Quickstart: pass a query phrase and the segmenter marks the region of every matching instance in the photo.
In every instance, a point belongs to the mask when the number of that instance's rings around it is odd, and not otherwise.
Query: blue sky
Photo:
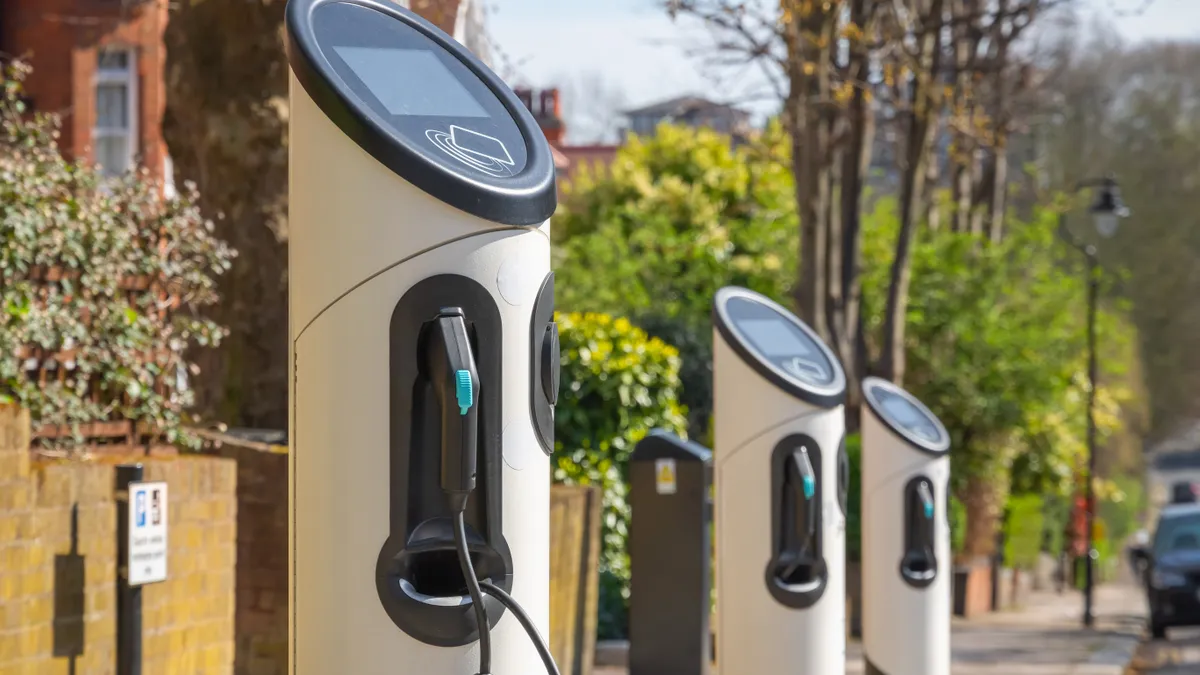
[[[704,44],[705,34],[696,27],[672,23],[654,0],[487,0],[489,29],[500,52],[496,68],[513,84],[573,87],[585,81],[602,81],[607,88],[621,92],[621,103],[632,106],[686,93],[712,92],[721,88],[726,99],[740,99],[761,91],[760,79],[748,75],[733,82],[712,83],[712,71],[688,53]],[[1200,0],[1151,0],[1140,13],[1136,13],[1148,0],[1080,0],[1086,11],[1109,13],[1117,30],[1129,40],[1161,38],[1200,38]],[[574,111],[565,111],[570,119]]]

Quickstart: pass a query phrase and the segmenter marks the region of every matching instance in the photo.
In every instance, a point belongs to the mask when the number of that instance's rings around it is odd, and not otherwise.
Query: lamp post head
[[[1129,215],[1129,210],[1121,199],[1118,185],[1112,177],[1102,180],[1097,187],[1096,198],[1089,211],[1092,215],[1097,232],[1104,238],[1110,238],[1116,233],[1120,220]]]

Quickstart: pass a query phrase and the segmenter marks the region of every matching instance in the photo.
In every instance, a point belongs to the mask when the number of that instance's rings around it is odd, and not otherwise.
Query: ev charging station
[[[541,670],[548,654],[522,631],[546,633],[549,620],[549,455],[553,446],[553,411],[558,385],[558,339],[555,327],[548,219],[556,207],[555,174],[549,146],[529,111],[499,78],[460,45],[426,21],[386,0],[290,0],[285,13],[290,67],[289,213],[290,297],[290,662],[293,675],[391,675],[397,671],[435,675],[527,675]]]
[[[950,441],[946,429],[933,413],[912,395],[884,379],[866,378],[862,385],[865,403],[861,421],[862,447],[863,644],[867,673],[874,675],[950,675],[951,578],[948,495]]]
[[[845,492],[848,476],[844,445],[845,375],[835,355],[808,326],[779,304],[747,289],[729,287],[718,290],[714,302],[714,451],[717,631],[716,652],[718,673],[790,673],[808,675],[826,675],[845,672]]]

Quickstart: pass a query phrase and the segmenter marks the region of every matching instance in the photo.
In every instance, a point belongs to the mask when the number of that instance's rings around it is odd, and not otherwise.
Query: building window
[[[132,168],[136,151],[137,94],[136,89],[136,56],[132,49],[104,49],[99,51],[95,81],[96,123],[93,136],[95,160],[105,176],[118,176]]]

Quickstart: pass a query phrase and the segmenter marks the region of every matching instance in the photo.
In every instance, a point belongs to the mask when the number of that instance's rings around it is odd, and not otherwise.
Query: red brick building
[[[64,117],[60,144],[69,155],[98,162],[105,172],[120,173],[140,162],[157,178],[170,177],[169,164],[160,123],[165,104],[163,80],[164,47],[161,39],[167,20],[167,0],[0,0],[0,52],[9,57],[21,57],[32,65],[35,73],[26,84],[26,92],[35,110],[59,113]]]
[[[173,190],[173,170],[160,127],[165,103],[163,34],[168,20],[168,0],[0,0],[0,54],[24,59],[34,67],[34,74],[26,84],[26,93],[35,110],[59,113],[64,121],[60,144],[69,156],[96,162],[107,173],[120,173],[138,164],[147,167],[154,178],[166,181],[168,194]],[[562,185],[584,165],[604,167],[613,160],[616,145],[567,146],[558,89],[533,90],[521,87],[516,92],[534,114],[550,142]],[[408,6],[459,40],[487,62],[490,53],[479,0],[408,0]]]
[[[557,174],[560,200],[563,194],[563,186],[571,180],[582,167],[587,166],[594,170],[606,168],[614,159],[618,146],[614,145],[589,145],[573,146],[565,143],[566,125],[562,115],[560,92],[555,87],[538,91],[525,87],[518,87],[514,91],[534,116],[551,146]]]
[[[120,173],[138,164],[147,167],[156,179],[166,179],[170,193],[173,179],[170,160],[160,128],[165,105],[163,34],[167,24],[169,0],[0,0],[0,54],[24,59],[35,69],[25,91],[34,109],[63,115],[61,146],[69,156],[97,162],[106,173]],[[487,47],[480,23],[479,3],[473,0],[410,0],[412,8],[486,58]]]

